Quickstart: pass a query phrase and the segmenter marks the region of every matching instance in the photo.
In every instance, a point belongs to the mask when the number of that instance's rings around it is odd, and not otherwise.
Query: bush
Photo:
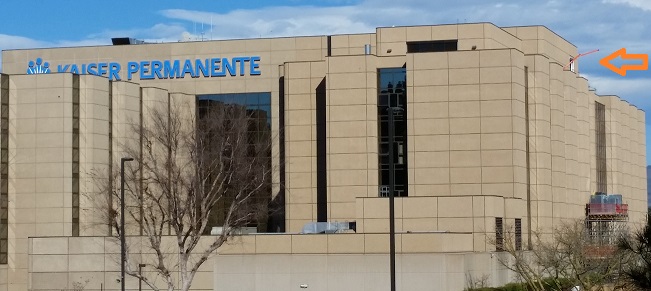
[[[527,291],[527,287],[525,283],[509,283],[502,287],[501,287],[500,291]]]
[[[544,278],[542,284],[546,291],[558,291],[569,290],[573,285],[569,279],[563,278]],[[510,283],[500,287],[487,287],[481,288],[467,289],[467,291],[526,291],[530,290],[526,283]]]
[[[510,283],[506,285],[501,287],[486,287],[480,288],[468,289],[465,291],[527,291],[526,284],[522,283]]]

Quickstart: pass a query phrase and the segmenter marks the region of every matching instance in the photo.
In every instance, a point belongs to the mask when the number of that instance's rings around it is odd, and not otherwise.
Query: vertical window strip
[[[596,166],[597,192],[607,193],[607,165],[606,154],[607,156],[606,147],[606,134],[605,105],[595,101],[595,126]]]
[[[108,138],[109,142],[108,146],[109,150],[108,169],[108,187],[106,195],[107,195],[107,209],[113,209],[113,184],[114,180],[113,173],[113,81],[109,81],[109,91],[108,95],[109,99],[108,112]],[[108,220],[107,223],[107,235],[110,236],[112,232],[112,225],[110,215],[107,215]]]
[[[328,57],[332,56],[332,36],[328,35],[327,38],[327,55]]]
[[[404,197],[408,196],[407,129],[407,105],[406,72],[406,68],[382,68],[378,70],[378,99],[377,103],[378,129],[378,166],[379,197],[388,197],[390,175],[394,175],[395,187],[395,197]],[[394,110],[394,161],[390,161],[388,149],[389,143],[389,120],[388,107],[401,108],[402,111]],[[395,165],[393,173],[389,173],[389,166],[391,162]]]
[[[0,148],[1,153],[0,162],[0,264],[8,264],[8,158],[9,154],[8,150],[9,128],[9,79],[8,75],[0,75]]]
[[[80,220],[79,189],[80,185],[79,174],[79,161],[80,157],[79,148],[79,133],[80,109],[79,75],[74,74],[73,77],[72,100],[72,110],[73,114],[72,119],[72,236],[80,236],[80,225],[79,227]]]
[[[250,154],[263,154],[262,158],[268,167],[272,167],[271,150],[266,153],[256,153],[255,146],[259,142],[266,144],[271,141],[271,92],[250,92],[248,93],[214,94],[196,95],[196,121],[198,126],[200,126],[204,117],[210,112],[211,108],[227,105],[246,110],[249,118],[249,127],[247,135],[247,140],[251,149]],[[230,198],[224,198],[216,207],[209,220],[209,224],[214,225],[222,225],[225,218],[226,212],[225,205],[230,205]],[[268,187],[255,197],[261,202],[270,203],[269,198],[273,196],[271,187]],[[250,223],[249,226],[257,226],[259,231],[265,231],[267,226],[268,221],[258,220],[257,223]],[[284,219],[283,224],[281,231],[284,231]]]
[[[501,217],[496,217],[495,220],[495,241],[496,251],[504,251],[504,235],[503,218]]]
[[[279,133],[279,171],[280,179],[279,192],[277,195],[279,198],[274,205],[274,208],[279,209],[274,216],[276,219],[276,227],[272,231],[285,232],[285,209],[286,187],[286,148],[285,141],[286,143],[285,130],[285,77],[281,76],[279,79],[279,97],[278,101],[279,107],[278,113]]]
[[[516,218],[515,221],[515,246],[516,250],[522,250],[522,222],[520,218]]]
[[[138,198],[140,201],[144,201],[144,194],[143,189],[144,185],[143,170],[143,165],[142,161],[144,160],[144,139],[143,135],[144,123],[144,110],[143,89],[141,86],[139,89],[139,122],[140,120],[139,129],[140,129],[139,136],[139,156],[136,158],[138,162],[138,171],[139,175],[138,182],[139,183],[138,190]],[[139,226],[139,232],[142,236],[143,230],[142,215],[141,214],[138,220]],[[167,235],[172,235],[172,230],[171,226],[168,222],[167,227]],[[125,211],[129,207],[124,200],[128,199],[125,196],[123,201],[119,202],[125,204]],[[121,189],[121,191],[126,191],[126,189]],[[122,215],[126,215],[123,213],[119,214]],[[125,234],[127,233],[125,228]],[[125,216],[125,221],[127,217]],[[169,113],[168,116],[169,119]],[[126,182],[125,185],[126,188]]]
[[[316,94],[316,146],[317,158],[316,162],[317,172],[317,198],[317,222],[327,222],[328,207],[327,188],[327,124],[326,81],[324,77],[318,86],[317,86],[315,94]]]
[[[531,189],[531,171],[530,156],[531,152],[530,137],[530,132],[529,93],[529,70],[528,66],[524,66],[524,87],[525,96],[524,94],[525,102],[525,124],[526,156],[525,154],[526,162],[526,182],[527,190],[526,188],[527,206],[527,219],[528,235],[527,239],[528,244],[527,247],[530,251],[532,248],[532,232],[531,230],[532,220]]]

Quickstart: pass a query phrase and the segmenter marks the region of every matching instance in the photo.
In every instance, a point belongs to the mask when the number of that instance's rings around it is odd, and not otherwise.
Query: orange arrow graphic
[[[627,54],[626,49],[622,48],[600,60],[600,64],[618,74],[625,77],[628,70],[648,70],[648,54]],[[627,65],[622,65],[620,69],[614,65],[610,62],[618,57],[620,57],[624,60],[640,60],[643,62],[641,64]]]

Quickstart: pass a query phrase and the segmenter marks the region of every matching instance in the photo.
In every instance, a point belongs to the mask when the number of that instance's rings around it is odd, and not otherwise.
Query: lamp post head
[[[121,158],[122,163],[123,162],[132,161],[135,159],[128,157],[125,157]]]

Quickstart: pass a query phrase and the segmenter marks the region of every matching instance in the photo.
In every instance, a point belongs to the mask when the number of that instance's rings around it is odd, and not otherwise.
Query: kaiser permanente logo
[[[111,80],[122,80],[124,74],[127,80],[132,80],[133,76],[138,76],[140,80],[163,79],[180,79],[190,76],[191,78],[212,77],[241,76],[250,75],[261,75],[260,66],[260,56],[242,56],[244,57],[222,58],[191,59],[179,60],[181,59],[163,60],[128,61],[124,70],[120,63],[116,62],[107,62],[57,65],[57,72],[62,73],[87,74],[107,77]],[[43,74],[50,73],[50,64],[47,62],[43,62],[42,58],[37,58],[36,61],[29,61],[28,65],[27,74]]]
[[[38,58],[34,61],[29,61],[28,65],[27,74],[45,74],[50,73],[49,63],[47,62],[43,62],[42,58]]]

